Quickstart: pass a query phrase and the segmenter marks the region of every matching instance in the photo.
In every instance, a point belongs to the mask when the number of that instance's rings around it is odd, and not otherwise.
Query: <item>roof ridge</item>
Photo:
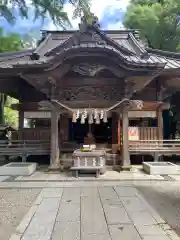
[[[146,48],[147,52],[156,54],[160,54],[161,56],[174,58],[175,59],[179,59],[180,61],[180,53],[168,51],[157,49],[150,48]]]
[[[0,53],[0,62],[4,62],[6,60],[12,60],[18,58],[23,58],[25,56],[29,56],[33,53],[34,49],[29,50],[16,52]]]
[[[148,53],[145,48],[141,46],[133,34],[130,32],[129,35],[129,37],[134,45],[137,50],[138,48],[138,50],[140,54],[141,59],[142,58],[146,57],[150,57],[148,55]]]
[[[92,25],[88,25],[89,29],[90,29],[96,32],[103,40],[108,41],[110,42],[112,46],[119,50],[120,50],[124,53],[128,54],[132,56],[132,55],[136,55],[133,52],[126,48],[122,46],[117,43],[105,33],[96,27],[97,26]],[[74,31],[73,35],[68,38],[67,39],[67,40],[62,43],[53,49],[52,49],[44,55],[50,56],[49,55],[50,52],[56,50],[54,49],[58,49],[58,47],[62,47],[66,45],[70,40],[74,38],[74,36],[80,35],[79,36],[82,34],[78,29],[78,31]]]
[[[138,31],[137,29],[126,29],[110,30],[100,29],[100,31],[102,31],[106,33],[106,34],[110,33],[114,33],[114,34],[122,32],[123,33],[130,33],[130,32],[134,33]],[[51,34],[56,33],[72,33],[72,34],[78,31],[80,29],[77,29],[73,30],[41,30],[42,33],[53,33]]]
[[[114,46],[112,46],[122,50],[127,53],[131,55],[131,56],[135,54],[134,53],[128,49],[120,45],[111,38],[109,36],[108,37],[106,33],[102,32],[103,31],[99,29],[95,26],[91,26],[96,32],[97,33],[102,37],[106,39],[104,40],[107,40],[112,43],[113,43]]]
[[[24,48],[24,50],[13,52],[15,51],[11,52],[4,52],[0,53],[0,57],[2,57],[6,56],[4,57],[9,56],[18,56],[23,54],[27,54],[25,53],[30,54],[35,50],[33,49],[29,49],[25,50]]]

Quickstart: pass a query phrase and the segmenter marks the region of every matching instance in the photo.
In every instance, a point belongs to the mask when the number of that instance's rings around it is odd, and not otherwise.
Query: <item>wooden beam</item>
[[[19,114],[18,123],[19,121],[18,126],[18,138],[19,140],[23,140],[23,135],[24,121],[24,111],[22,110],[19,111]]]

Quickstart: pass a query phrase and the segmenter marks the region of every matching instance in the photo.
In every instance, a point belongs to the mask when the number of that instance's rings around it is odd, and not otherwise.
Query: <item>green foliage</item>
[[[11,108],[11,104],[19,103],[17,102],[19,101],[15,99],[8,96],[7,99],[4,109],[4,113],[5,123],[9,124],[7,125],[14,127],[12,128],[17,128],[18,126],[18,112],[16,110],[12,110]]]
[[[180,0],[164,0],[159,1],[151,0],[131,0],[131,3],[128,8],[124,20],[124,24],[127,28],[140,30],[141,34],[141,37],[147,40],[150,47],[159,49],[164,50],[175,51],[180,49]]]
[[[3,30],[4,29],[0,28],[0,52],[8,52],[15,51],[13,52],[21,50],[23,47],[23,41],[22,41],[20,36],[17,34],[12,33],[7,35],[5,35]]]
[[[12,103],[16,103],[18,101],[14,99],[9,97],[2,93],[0,93],[0,124],[4,124],[5,122],[9,125],[15,127],[17,127],[18,123],[18,112],[11,109],[10,106]],[[0,53],[7,52],[13,52],[18,51],[23,49],[24,44],[21,38],[18,34],[11,34],[5,35],[5,34],[2,28],[0,28]]]
[[[70,0],[70,1],[73,5],[75,9],[73,15],[74,18],[85,16],[87,16],[91,15],[90,6],[90,0]]]
[[[124,20],[124,24],[127,28],[140,30],[141,37],[147,40],[149,47],[158,49],[163,50],[172,51],[177,52],[175,51],[180,51],[180,1],[178,0],[131,0],[131,3],[126,12]],[[170,117],[171,125],[171,132],[172,138],[175,138],[177,130],[179,133],[180,131],[179,129],[180,123],[176,118],[176,114],[180,111],[179,110],[178,102],[175,102],[174,107],[171,106],[171,113]]]
[[[22,18],[28,18],[28,11],[30,8],[34,8],[34,19],[38,19],[36,18],[40,17],[43,19],[49,17],[53,20],[54,24],[59,25],[63,27],[69,25],[70,25],[70,23],[67,14],[64,10],[64,6],[67,1],[65,0],[29,0],[31,1],[23,0],[0,0],[0,14],[7,19],[7,21],[13,24],[15,21],[14,8],[18,9],[19,13]],[[74,12],[74,16],[78,16],[83,13],[87,13],[90,9],[89,5],[90,5],[89,0],[70,0],[70,1],[75,8]],[[32,10],[31,13],[32,15]]]

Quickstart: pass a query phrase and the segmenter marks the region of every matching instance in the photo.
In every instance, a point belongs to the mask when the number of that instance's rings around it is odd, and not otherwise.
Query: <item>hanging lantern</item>
[[[84,111],[84,118],[86,119],[88,115],[87,112],[86,108]]]
[[[107,116],[107,112],[105,110],[103,118],[103,122],[106,123],[108,122]]]
[[[93,124],[94,120],[93,122],[93,117],[92,113],[90,113],[88,118],[88,122],[89,124]]]
[[[104,115],[104,111],[102,109],[100,112],[100,119],[103,119]]]
[[[76,119],[79,119],[80,115],[80,113],[79,108],[76,113]]]
[[[85,124],[85,118],[83,114],[81,116],[81,124]]]
[[[100,124],[100,120],[99,115],[97,115],[96,120],[96,124]]]
[[[95,120],[98,116],[98,112],[96,108],[94,111],[94,118]]]
[[[76,123],[77,122],[76,113],[74,111],[72,117],[72,122]]]

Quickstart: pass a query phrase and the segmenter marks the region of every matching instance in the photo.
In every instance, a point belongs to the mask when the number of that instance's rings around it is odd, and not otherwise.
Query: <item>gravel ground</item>
[[[15,229],[19,223],[20,223],[24,216],[28,211],[34,201],[41,190],[42,189],[0,189],[0,240],[8,240],[10,237],[12,233],[14,233]]]
[[[162,184],[154,185],[150,184],[146,186],[136,186],[142,195],[146,200],[159,214],[171,227],[180,237],[180,187],[177,185],[168,185],[167,187],[166,183],[160,183]]]

